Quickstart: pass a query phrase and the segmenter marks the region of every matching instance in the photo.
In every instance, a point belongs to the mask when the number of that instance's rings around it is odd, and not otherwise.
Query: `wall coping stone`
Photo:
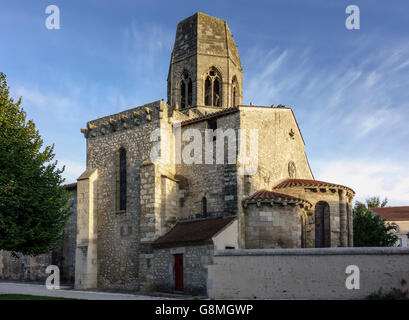
[[[214,253],[215,256],[242,256],[285,255],[298,255],[302,256],[315,255],[377,255],[381,254],[386,255],[409,255],[409,248],[393,247],[356,247],[344,248],[338,247],[340,248],[310,248],[278,249],[244,249],[222,250],[216,250]]]

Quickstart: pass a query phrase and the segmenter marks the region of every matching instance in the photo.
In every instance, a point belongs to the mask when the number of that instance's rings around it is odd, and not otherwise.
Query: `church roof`
[[[69,184],[66,184],[62,186],[61,187],[67,190],[76,190],[77,188],[77,183],[73,183]]]
[[[289,195],[281,193],[271,191],[264,189],[260,189],[250,196],[246,198],[243,202],[245,205],[253,203],[269,202],[269,203],[273,202],[278,203],[287,203],[302,204],[308,206],[312,206],[312,205],[309,201]]]
[[[194,54],[204,54],[209,55],[230,57],[235,63],[241,67],[241,64],[238,51],[226,21],[200,12],[198,12],[193,15],[179,22],[178,25],[175,40],[174,48],[172,54],[172,59],[174,62]]]
[[[194,118],[186,120],[181,122],[181,126],[183,126],[202,121],[206,120],[223,116],[229,114],[234,113],[239,111],[239,108],[237,107],[228,107],[230,108],[225,108],[219,111],[214,112]]]
[[[154,241],[153,246],[155,248],[164,248],[186,246],[209,244],[213,244],[212,237],[221,231],[237,217],[232,216],[230,217],[215,217],[189,221],[183,221],[179,222],[168,232]]]
[[[392,207],[376,208],[372,208],[372,212],[373,211],[377,214],[383,219],[393,221],[398,221],[409,220],[409,206],[400,206],[396,207]]]
[[[322,181],[305,179],[286,179],[275,186],[273,189],[280,189],[285,188],[302,186],[305,187],[328,187],[347,189],[352,192],[355,193],[353,190],[348,187],[341,185]]]

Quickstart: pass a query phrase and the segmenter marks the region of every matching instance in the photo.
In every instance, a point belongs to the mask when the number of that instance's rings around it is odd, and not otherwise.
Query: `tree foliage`
[[[355,247],[370,247],[375,246],[379,247],[388,246],[393,246],[396,242],[398,238],[393,232],[397,226],[393,223],[387,223],[379,216],[371,212],[371,208],[384,207],[389,203],[386,197],[382,202],[379,197],[371,197],[366,200],[366,204],[358,201],[354,204],[353,213],[354,245]]]
[[[66,222],[72,211],[66,206],[70,195],[65,189],[60,187],[64,180],[61,175],[64,169],[58,169],[56,161],[52,162],[54,155],[53,150],[54,146],[47,146],[42,148],[43,142],[32,120],[27,120],[26,112],[20,107],[21,98],[16,102],[10,97],[5,75],[0,72],[0,249],[30,255],[36,255],[52,251],[61,245],[62,232]]]

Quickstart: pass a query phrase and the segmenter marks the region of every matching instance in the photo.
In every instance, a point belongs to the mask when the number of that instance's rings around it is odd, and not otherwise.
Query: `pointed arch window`
[[[192,106],[192,81],[187,72],[185,71],[183,74],[180,84],[180,109],[184,109],[184,108]]]
[[[205,100],[205,105],[210,106],[221,106],[222,104],[222,79],[220,74],[213,66],[206,75],[205,78]]]

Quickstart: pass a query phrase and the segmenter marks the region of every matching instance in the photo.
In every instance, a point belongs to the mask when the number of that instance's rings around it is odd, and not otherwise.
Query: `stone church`
[[[70,261],[76,288],[85,289],[91,288],[160,291],[182,291],[193,294],[206,294],[207,266],[212,263],[214,250],[269,248],[353,247],[352,213],[351,204],[355,192],[346,186],[315,180],[305,152],[305,143],[292,109],[281,105],[268,107],[243,104],[243,72],[239,54],[226,21],[198,12],[178,23],[167,79],[167,102],[161,100],[88,122],[86,128],[81,129],[87,144],[86,171],[79,177],[76,185],[71,185],[76,208],[76,240],[70,244],[76,255]]]

